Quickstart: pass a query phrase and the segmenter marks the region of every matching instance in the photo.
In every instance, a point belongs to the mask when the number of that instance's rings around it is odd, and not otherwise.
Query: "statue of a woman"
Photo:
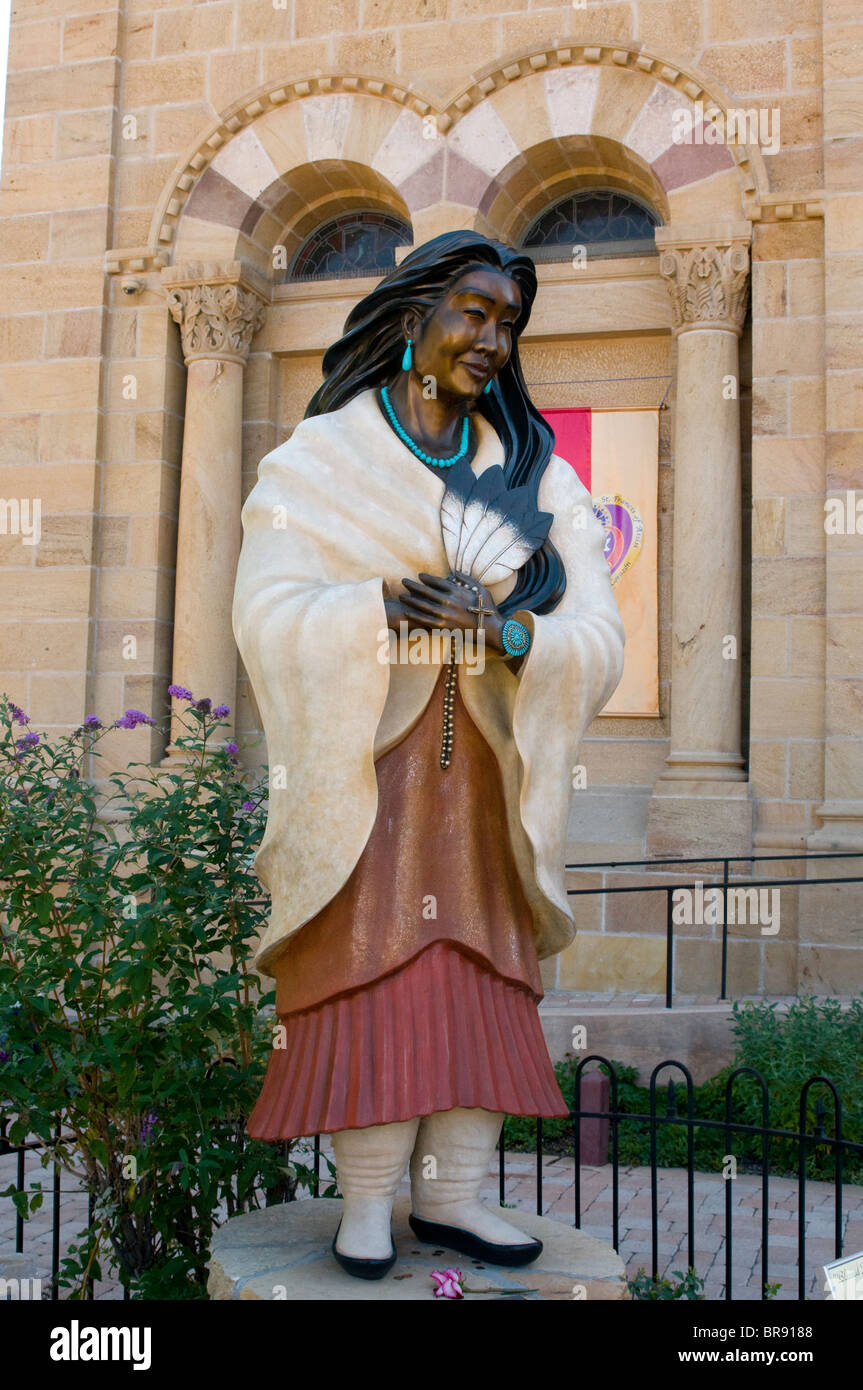
[[[585,729],[613,692],[622,673],[624,636],[590,496],[569,464],[552,453],[553,435],[527,394],[517,350],[538,287],[531,259],[471,231],[444,234],[409,254],[349,315],[343,337],[323,355],[324,382],[289,440],[266,455],[242,513],[244,536],[232,613],[235,636],[255,694],[267,740],[270,780],[267,828],[254,868],[272,895],[272,917],[255,962],[276,980],[281,1037],[247,1130],[254,1138],[279,1139],[330,1132],[345,1210],[332,1248],[342,1266],[363,1279],[382,1277],[396,1260],[390,1227],[394,1193],[409,1164],[416,1238],[502,1265],[529,1264],[543,1248],[478,1200],[506,1115],[567,1115],[541,1030],[539,961],[568,945],[575,930],[563,880],[572,773]],[[481,565],[469,543],[494,534]]]

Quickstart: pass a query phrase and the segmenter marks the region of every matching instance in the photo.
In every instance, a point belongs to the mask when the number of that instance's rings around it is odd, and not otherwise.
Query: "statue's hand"
[[[402,601],[402,597],[385,597],[384,602],[388,628],[398,634],[400,621],[408,621],[409,617]]]
[[[408,594],[399,599],[409,621],[427,629],[459,630],[472,632],[483,630],[485,641],[492,650],[500,653],[504,651],[501,635],[504,621],[487,587],[465,575],[443,577],[420,573],[418,580],[404,578],[403,583]]]

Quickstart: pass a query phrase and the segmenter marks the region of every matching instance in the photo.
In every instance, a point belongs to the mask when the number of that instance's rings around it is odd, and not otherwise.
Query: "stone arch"
[[[410,188],[399,188],[405,173],[393,151],[392,131],[402,117],[411,117],[422,134],[421,116],[368,96],[339,93],[316,97],[265,114],[237,132],[210,159],[190,189],[172,237],[174,263],[194,259],[205,248],[208,259],[243,259],[267,277],[271,275],[271,251],[275,244],[295,245],[317,222],[362,205],[394,213],[411,224]]]
[[[479,210],[484,232],[517,246],[531,223],[541,212],[568,193],[596,187],[611,187],[646,202],[657,214],[661,222],[668,222],[670,214],[666,192],[646,163],[618,142],[600,137],[577,137],[573,135],[553,141],[544,141],[525,150],[490,181]]]
[[[290,173],[290,190],[259,222],[255,230],[255,239],[269,255],[274,245],[284,246],[288,267],[309,235],[319,227],[344,213],[370,210],[392,214],[410,226],[410,211],[391,185],[364,166],[335,161],[325,161],[316,165],[306,165]]]
[[[612,141],[665,192],[668,217],[684,223],[698,219],[702,184],[709,180],[711,216],[752,217],[768,187],[762,156],[756,146],[673,144],[673,112],[687,108],[697,122],[700,103],[726,112],[731,104],[717,85],[640,47],[573,44],[530,53],[481,74],[442,107],[393,82],[351,76],[317,76],[285,85],[269,85],[232,106],[180,161],[154,213],[150,243],[154,253],[173,259],[244,257],[260,267],[261,246],[247,233],[250,220],[256,226],[288,192],[291,171],[328,161],[373,171],[380,197],[400,200],[410,218],[443,201],[462,213],[462,224],[481,227],[502,191],[506,194],[494,216],[509,221],[503,210],[517,183],[520,160],[529,179],[525,149],[536,149],[552,177],[568,166],[566,141],[581,140],[597,157],[603,153],[602,141]]]
[[[699,110],[694,97],[641,69],[587,62],[540,69],[490,93],[483,101],[467,109],[448,137],[449,151],[457,156],[462,170],[482,169],[487,181],[478,203],[481,230],[511,240],[520,234],[530,217],[563,193],[600,182],[647,199],[664,221],[692,222],[700,219],[709,203],[710,217],[741,218],[749,179],[738,158],[742,151],[723,144],[675,145],[673,137],[678,112],[686,111],[698,126]],[[466,202],[457,174],[450,179],[449,199],[457,203]],[[466,189],[469,177],[463,172],[461,180]]]
[[[424,134],[423,120],[432,107],[417,99],[407,106],[408,92],[357,79],[329,80],[317,79],[313,93],[309,83],[293,84],[291,100],[283,89],[270,90],[266,104],[260,96],[227,116],[183,162],[183,171],[173,178],[153,216],[152,238],[176,263],[205,255],[210,259],[243,258],[265,274],[270,249],[285,231],[296,231],[308,207],[317,207],[320,219],[365,201],[369,206],[396,213],[410,223],[418,197],[413,175],[438,152]]]

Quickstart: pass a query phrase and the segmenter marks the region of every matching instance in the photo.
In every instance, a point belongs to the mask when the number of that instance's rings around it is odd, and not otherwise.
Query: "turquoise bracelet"
[[[504,624],[501,635],[503,646],[508,655],[513,656],[522,655],[528,650],[530,643],[530,635],[526,627],[515,619],[509,619]]]

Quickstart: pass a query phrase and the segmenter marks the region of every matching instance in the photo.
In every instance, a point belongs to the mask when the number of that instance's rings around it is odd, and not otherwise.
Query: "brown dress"
[[[380,801],[372,833],[349,879],[327,906],[290,938],[275,964],[277,1013],[284,1028],[284,1047],[275,1048],[247,1130],[253,1138],[282,1139],[389,1123],[459,1107],[476,1107],[516,1115],[564,1116],[569,1113],[555,1078],[536,1009],[543,992],[531,927],[531,913],[514,862],[506,823],[502,780],[496,757],[471,718],[457,690],[454,705],[454,743],[449,769],[440,769],[444,670],[414,729],[375,763]]]

